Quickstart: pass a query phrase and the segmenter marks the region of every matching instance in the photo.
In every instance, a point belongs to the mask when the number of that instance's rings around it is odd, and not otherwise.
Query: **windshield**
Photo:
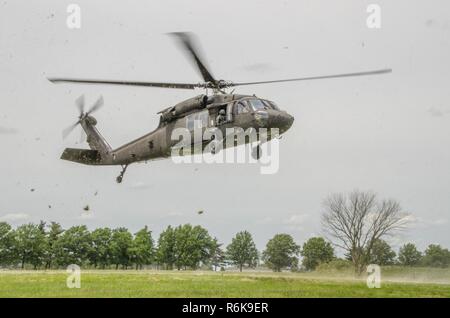
[[[266,110],[270,108],[270,107],[263,103],[261,100],[257,99],[249,99],[248,102],[254,110]]]
[[[280,110],[279,108],[274,102],[266,100],[263,100],[263,102],[271,108],[275,110]]]

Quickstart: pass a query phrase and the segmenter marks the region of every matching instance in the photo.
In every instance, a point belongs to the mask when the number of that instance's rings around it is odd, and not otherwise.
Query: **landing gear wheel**
[[[123,177],[125,173],[128,166],[129,165],[123,165],[122,168],[122,170],[118,177],[116,178],[116,182],[119,183],[121,183],[123,179]]]
[[[262,154],[262,150],[260,146],[261,145],[258,145],[252,149],[252,156],[255,160],[259,160],[261,158]]]

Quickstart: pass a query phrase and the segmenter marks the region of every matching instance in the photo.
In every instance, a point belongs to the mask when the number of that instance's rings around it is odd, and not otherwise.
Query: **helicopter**
[[[360,72],[276,80],[248,82],[233,82],[215,78],[212,74],[200,52],[195,36],[191,33],[182,32],[168,33],[174,37],[179,45],[185,52],[199,72],[204,81],[197,83],[180,83],[104,80],[69,78],[47,78],[51,83],[101,84],[152,87],[193,90],[197,88],[204,89],[206,93],[188,99],[162,110],[157,113],[160,117],[159,124],[154,130],[117,148],[112,148],[96,127],[98,121],[91,115],[102,106],[104,102],[102,96],[85,112],[85,103],[83,95],[76,100],[76,104],[79,110],[79,116],[77,121],[63,131],[63,139],[80,124],[86,135],[90,149],[65,148],[60,159],[87,165],[120,165],[122,169],[116,180],[120,184],[128,167],[131,163],[167,158],[173,155],[172,150],[179,140],[172,140],[171,133],[178,128],[185,128],[192,131],[199,121],[202,129],[219,129],[222,133],[224,145],[227,138],[226,129],[237,127],[244,129],[261,128],[270,129],[275,128],[279,130],[279,135],[284,133],[293,125],[294,117],[285,111],[280,109],[273,101],[253,95],[241,95],[227,90],[239,86],[313,80],[374,75],[390,73],[392,69],[383,69]],[[257,160],[261,155],[260,144],[257,144],[255,154]],[[207,142],[202,141],[201,149],[205,149]],[[238,146],[233,140],[232,147]],[[245,143],[249,142],[244,138]]]

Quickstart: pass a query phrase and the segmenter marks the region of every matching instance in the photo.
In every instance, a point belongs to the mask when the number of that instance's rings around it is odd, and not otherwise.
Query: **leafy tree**
[[[13,233],[13,249],[16,257],[20,260],[21,264],[21,268],[23,269],[27,263],[32,264],[35,269],[41,265],[43,261],[45,249],[45,235],[42,230],[41,226],[34,224],[30,223],[23,225],[19,226]]]
[[[194,269],[198,268],[199,264],[208,262],[213,254],[214,245],[213,240],[206,229],[205,229],[200,226],[194,226],[188,224],[178,226],[174,231],[175,237],[175,243],[173,251],[174,253],[174,264],[178,270],[188,267]]]
[[[307,270],[314,270],[318,265],[322,263],[326,263],[334,259],[334,250],[330,243],[325,241],[325,239],[321,237],[313,237],[304,243],[301,252],[303,258],[302,263],[303,267]]]
[[[382,265],[393,265],[395,262],[396,253],[392,250],[391,246],[385,241],[380,239],[376,239],[372,247],[372,249],[370,253],[370,261],[368,261],[372,264]]]
[[[11,227],[8,223],[4,222],[0,222],[0,266],[3,266],[11,264],[14,260],[13,245],[13,232]]]
[[[213,240],[212,254],[211,259],[211,265],[213,266],[213,270],[215,270],[218,268],[223,268],[225,260],[225,253],[222,248],[222,244],[218,243],[218,241],[215,237]]]
[[[414,266],[419,264],[421,260],[422,256],[421,252],[417,250],[416,246],[412,243],[407,243],[400,248],[398,255],[398,260],[401,265],[410,266]]]
[[[99,266],[104,269],[111,263],[112,259],[112,253],[111,249],[112,241],[112,230],[109,228],[99,228],[91,232],[91,244],[89,252],[89,260],[91,264],[95,267]]]
[[[45,266],[48,269],[52,267],[53,260],[57,257],[57,251],[56,247],[57,247],[56,243],[60,236],[64,231],[60,224],[52,221],[48,227],[48,231],[45,233],[46,239],[46,249],[44,258]]]
[[[231,243],[228,245],[226,250],[227,258],[233,262],[233,264],[237,265],[242,273],[243,266],[246,265],[249,267],[254,267],[257,265],[258,257],[258,252],[255,244],[251,235],[248,231],[241,231],[233,238]]]
[[[136,233],[132,245],[131,251],[132,257],[137,269],[142,269],[142,265],[148,265],[152,263],[154,256],[154,243],[151,235],[151,231],[149,231],[147,226]]]
[[[434,267],[445,267],[449,266],[450,262],[450,253],[448,249],[442,248],[440,245],[430,244],[425,251],[424,255],[423,260],[424,265]]]
[[[297,257],[301,248],[296,244],[291,236],[287,234],[277,234],[267,243],[265,251],[263,253],[263,259],[266,265],[270,268],[279,273],[283,267],[291,267],[298,263]]]
[[[133,242],[133,238],[131,233],[127,229],[122,227],[123,228],[118,228],[113,230],[112,235],[111,247],[113,263],[116,265],[116,270],[121,264],[123,269],[127,269],[130,264],[131,258],[131,250]]]
[[[156,254],[156,257],[158,264],[164,265],[166,269],[172,269],[175,262],[175,256],[174,252],[175,244],[175,230],[169,225],[166,230],[161,233],[158,240],[158,246]]]
[[[70,228],[63,233],[59,237],[54,244],[56,255],[56,261],[58,265],[63,266],[67,266],[71,264],[75,264],[81,267],[88,259],[89,253],[91,249],[91,237],[86,225],[80,226],[74,226]]]

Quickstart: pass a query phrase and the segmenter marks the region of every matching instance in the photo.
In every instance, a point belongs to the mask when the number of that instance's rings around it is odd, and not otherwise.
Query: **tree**
[[[189,268],[194,269],[198,268],[199,264],[208,262],[213,254],[214,245],[213,240],[206,229],[205,229],[200,226],[194,226],[188,224],[178,226],[174,231],[175,237],[175,244],[173,249],[174,255],[174,264],[178,270],[189,267]]]
[[[414,266],[419,264],[421,260],[422,256],[421,252],[417,250],[416,246],[412,243],[407,243],[400,248],[398,255],[398,260],[401,265],[410,266]]]
[[[113,230],[112,235],[111,246],[112,258],[113,262],[116,266],[116,270],[121,264],[123,269],[127,269],[130,264],[131,258],[131,251],[133,240],[132,234],[125,228],[121,227]]]
[[[396,253],[392,250],[391,246],[385,241],[380,239],[377,239],[374,243],[372,247],[372,250],[370,254],[370,261],[368,261],[372,264],[376,264],[381,266],[386,265],[393,265],[395,262]]]
[[[8,223],[4,222],[0,222],[0,266],[10,265],[13,261],[14,263],[13,242],[13,232],[11,227]]]
[[[448,249],[444,248],[443,248],[439,245],[434,244],[430,244],[427,248],[424,253],[423,262],[424,265],[434,267],[446,267],[450,265],[450,253]]]
[[[87,262],[90,250],[91,250],[91,237],[86,225],[80,226],[74,226],[70,228],[61,234],[59,238],[55,243],[56,261],[58,265],[63,266],[67,266],[71,264],[75,264],[79,266],[83,265]]]
[[[313,237],[304,243],[301,252],[303,258],[302,263],[303,267],[307,270],[314,270],[318,265],[322,263],[326,263],[334,259],[334,250],[332,246],[329,242],[326,242],[324,238],[320,237]]]
[[[361,274],[370,260],[370,255],[372,251],[374,243],[379,239],[392,234],[403,228],[406,223],[406,215],[403,213],[399,203],[393,200],[386,200],[378,201],[375,194],[370,192],[365,192],[355,191],[346,196],[342,194],[334,194],[325,199],[324,204],[325,211],[322,217],[322,223],[325,230],[328,234],[336,240],[334,244],[344,250],[349,255],[354,267],[356,273]]]
[[[52,221],[48,227],[48,231],[45,233],[46,239],[46,250],[44,260],[45,264],[45,268],[48,269],[52,267],[53,260],[57,257],[56,243],[61,235],[64,231],[60,224]]]
[[[151,235],[151,231],[149,231],[147,226],[136,233],[133,242],[131,251],[132,257],[137,269],[142,269],[142,265],[148,265],[152,263],[154,256],[154,243]]]
[[[296,244],[291,236],[287,234],[277,234],[267,243],[266,248],[263,253],[263,259],[266,265],[270,268],[277,272],[280,272],[282,268],[291,267],[299,263],[297,257],[301,248]]]
[[[91,264],[95,267],[99,266],[102,268],[106,268],[112,261],[112,252],[111,248],[112,242],[112,230],[109,228],[99,228],[91,232],[91,245],[89,253],[89,259]]]
[[[218,268],[219,268],[223,269],[225,260],[225,253],[222,248],[222,244],[217,242],[219,241],[215,238],[214,237],[213,242],[211,261],[210,259],[214,272]]]
[[[32,264],[35,270],[42,264],[45,250],[45,235],[42,230],[40,226],[35,224],[30,223],[23,225],[19,226],[13,233],[13,249],[14,253],[17,258],[21,263],[21,268],[23,269],[27,263]]]
[[[175,256],[174,252],[175,244],[175,233],[174,229],[170,226],[165,230],[161,233],[158,240],[158,246],[156,254],[156,257],[158,264],[165,266],[166,269],[172,269],[175,262]]]
[[[256,267],[258,260],[258,252],[255,244],[251,235],[248,231],[241,231],[233,238],[231,243],[227,246],[226,253],[227,257],[233,264],[238,266],[241,273],[244,265],[250,267]]]

